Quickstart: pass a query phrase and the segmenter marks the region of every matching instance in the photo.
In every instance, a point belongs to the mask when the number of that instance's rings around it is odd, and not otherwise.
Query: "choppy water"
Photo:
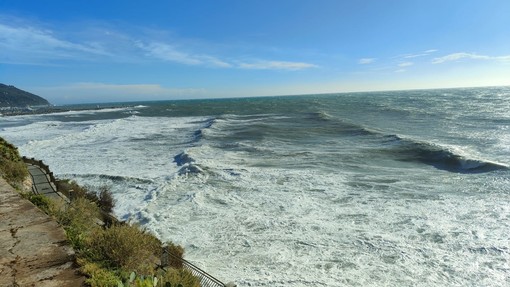
[[[58,176],[69,177],[94,186],[111,184],[117,203],[115,213],[121,218],[139,222],[164,240],[171,240],[185,246],[187,258],[224,281],[235,281],[241,286],[506,286],[510,280],[510,88],[456,89],[261,98],[143,103],[102,110],[86,110],[56,114],[0,118],[0,135],[19,146],[21,154],[44,160]]]

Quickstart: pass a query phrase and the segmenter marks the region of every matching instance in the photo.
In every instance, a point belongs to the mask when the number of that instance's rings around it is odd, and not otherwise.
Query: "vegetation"
[[[170,242],[164,247],[159,239],[137,226],[118,222],[108,225],[101,225],[105,220],[105,208],[113,208],[113,202],[110,191],[105,187],[100,188],[98,195],[71,181],[60,181],[59,187],[71,188],[76,197],[69,205],[59,205],[46,197],[39,195],[30,195],[26,197],[46,212],[55,217],[65,230],[69,241],[72,245],[76,252],[77,262],[84,274],[88,277],[86,283],[92,286],[152,286],[165,286],[200,287],[199,279],[183,268],[179,260],[171,260],[167,269],[162,269],[158,265],[163,250],[181,258],[184,252],[183,248]],[[70,194],[69,190],[60,190],[65,194]],[[139,274],[133,279],[131,274]]]
[[[19,154],[17,148],[0,137],[0,175],[11,185],[17,188],[20,188],[23,182],[29,175],[28,170],[22,159]]]
[[[107,186],[101,186],[98,192],[92,191],[91,188],[78,185],[75,181],[65,179],[57,181],[57,189],[67,197],[72,199],[83,198],[87,199],[97,204],[101,210],[108,213],[112,212],[115,203],[110,191]]]

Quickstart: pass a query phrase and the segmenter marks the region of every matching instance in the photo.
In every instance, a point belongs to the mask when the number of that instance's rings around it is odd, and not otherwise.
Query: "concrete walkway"
[[[85,278],[78,275],[73,265],[73,249],[67,244],[64,231],[55,221],[27,200],[22,198],[4,179],[0,177],[0,286],[39,286],[43,287],[72,286],[82,286]],[[45,189],[41,188],[40,192],[44,194]]]
[[[55,184],[51,181],[49,175],[45,173],[45,171],[38,166],[30,164],[27,165],[28,170],[32,178],[33,184],[32,189],[33,193],[47,196],[51,199],[56,200],[63,200],[67,201],[66,197],[58,193],[57,192]]]

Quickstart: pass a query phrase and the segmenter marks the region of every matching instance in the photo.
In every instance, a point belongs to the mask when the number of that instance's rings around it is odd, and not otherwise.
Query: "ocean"
[[[70,178],[94,188],[105,185],[110,186],[116,201],[115,216],[139,224],[165,241],[169,240],[185,246],[185,258],[224,282],[233,281],[242,286],[509,286],[510,275],[510,87],[487,88],[446,89],[227,99],[193,100],[107,104],[96,110],[96,105],[70,107],[73,111],[39,115],[26,115],[0,118],[0,136],[17,145],[21,154],[43,160],[59,178]]]

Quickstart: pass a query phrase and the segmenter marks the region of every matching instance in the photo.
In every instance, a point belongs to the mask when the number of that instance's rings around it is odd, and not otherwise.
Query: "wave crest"
[[[204,174],[206,173],[203,168],[199,165],[194,162],[196,162],[185,150],[174,157],[174,161],[177,165],[181,167],[177,173],[179,175],[193,175]]]
[[[389,135],[384,137],[384,143],[392,145],[389,152],[394,154],[399,160],[406,161],[415,161],[430,165],[438,169],[445,170],[450,172],[467,173],[480,173],[498,170],[505,170],[510,168],[507,165],[465,154],[454,148],[444,146],[432,143],[424,142],[403,138],[397,135]]]

